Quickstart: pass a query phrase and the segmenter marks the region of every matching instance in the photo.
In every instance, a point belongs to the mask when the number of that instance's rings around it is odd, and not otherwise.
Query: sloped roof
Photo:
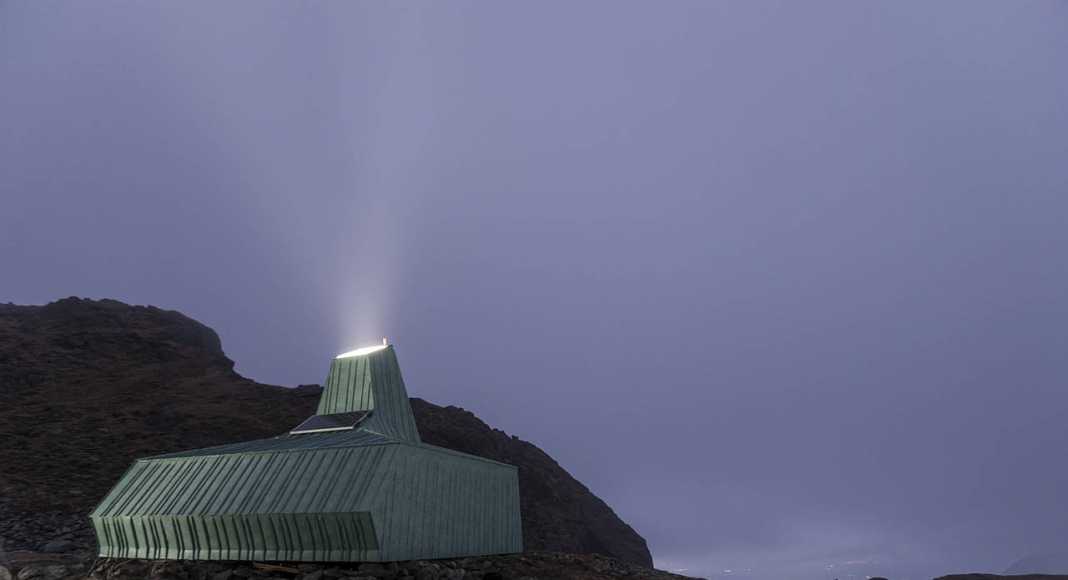
[[[362,429],[348,431],[294,435],[285,435],[264,439],[170,453],[140,459],[137,461],[148,461],[195,458],[221,455],[302,452],[375,446],[376,445],[401,445],[445,455],[456,456],[476,461],[493,464],[518,470],[516,466],[491,459],[425,443],[413,443],[395,439]]]
[[[94,517],[129,515],[268,512],[273,513],[305,513],[360,510],[364,505],[362,499],[379,493],[368,488],[397,484],[387,472],[406,473],[405,477],[427,485],[447,473],[477,494],[478,480],[499,481],[503,473],[516,472],[514,466],[425,444],[414,444],[388,439],[370,432],[353,438],[350,433],[286,437],[264,440],[259,452],[240,451],[204,453],[200,450],[136,461],[110,495],[92,512]],[[317,441],[318,447],[291,447],[302,438]],[[458,470],[461,464],[469,467]]]
[[[365,446],[391,443],[396,441],[380,434],[361,429],[345,431],[294,435],[287,434],[276,437],[171,453],[145,458],[149,460],[183,458],[242,453],[271,453]]]

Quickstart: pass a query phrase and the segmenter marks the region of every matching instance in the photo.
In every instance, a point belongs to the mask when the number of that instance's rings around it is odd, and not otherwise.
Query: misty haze
[[[0,428],[18,462],[0,453],[0,522],[9,514],[71,513],[83,519],[135,457],[284,434],[312,411],[334,355],[380,342],[394,344],[424,441],[447,444],[451,421],[475,420],[441,409],[461,406],[487,425],[534,444],[616,514],[624,540],[576,549],[642,563],[643,537],[655,568],[691,577],[744,580],[921,580],[956,573],[1068,573],[1068,2],[101,2],[0,0],[0,303],[42,306],[71,296],[155,306],[185,317],[64,301],[53,315],[46,310],[0,310]],[[243,383],[200,354],[181,353],[182,378],[191,394],[214,380],[236,381],[206,400],[265,412],[230,432],[207,404],[186,398],[128,413],[130,422],[155,412],[122,452],[102,444],[71,461],[42,437],[75,439],[111,426],[74,422],[50,435],[41,417],[54,416],[78,381],[131,380],[116,396],[135,404],[134,360],[162,333],[203,323],[244,381],[288,387],[270,398],[241,397]],[[51,504],[64,477],[44,464],[111,464],[76,496]],[[36,553],[55,540],[45,528],[0,523],[8,554]],[[98,411],[107,421],[124,421],[106,400],[91,397],[71,407],[71,421]],[[165,393],[174,367],[148,356],[143,378]],[[58,538],[95,557],[90,529]],[[89,320],[142,322],[99,335]],[[507,437],[461,451],[510,450]],[[58,344],[85,368],[52,356]]]

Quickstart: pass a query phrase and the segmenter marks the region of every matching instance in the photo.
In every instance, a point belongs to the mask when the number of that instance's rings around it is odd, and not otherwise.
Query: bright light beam
[[[360,348],[340,354],[335,357],[337,359],[355,357],[372,353],[386,348],[389,346],[387,340],[383,337],[382,344],[365,347]]]

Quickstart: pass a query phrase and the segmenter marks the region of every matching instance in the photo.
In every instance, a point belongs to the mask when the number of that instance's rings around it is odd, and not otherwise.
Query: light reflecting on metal
[[[387,341],[384,337],[382,343],[383,344],[364,347],[340,354],[335,357],[337,359],[360,356],[372,353],[386,348],[389,346]]]

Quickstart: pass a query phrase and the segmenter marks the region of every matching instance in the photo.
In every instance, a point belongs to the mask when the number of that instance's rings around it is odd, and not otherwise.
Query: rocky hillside
[[[84,518],[135,457],[277,435],[313,413],[320,390],[316,385],[292,389],[260,384],[237,375],[215,331],[177,312],[129,305],[116,301],[69,298],[43,306],[0,305],[0,441],[0,531],[0,549],[48,549],[56,551],[90,548],[93,541]],[[518,465],[526,549],[603,555],[648,568],[652,563],[645,541],[604,503],[536,446],[488,426],[468,411],[412,399],[420,432],[426,442]]]
[[[204,561],[158,561],[80,558],[72,555],[18,554],[7,562],[0,562],[0,579],[37,580],[180,580],[185,579],[208,580],[352,580],[695,580],[689,578],[622,562],[601,555],[583,555],[542,552],[529,552],[517,555],[383,563],[260,563]]]

